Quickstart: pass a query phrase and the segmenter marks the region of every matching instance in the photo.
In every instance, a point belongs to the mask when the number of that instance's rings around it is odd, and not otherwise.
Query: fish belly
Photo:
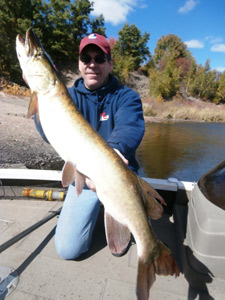
[[[80,172],[92,179],[96,186],[97,194],[100,200],[103,204],[107,212],[115,218],[119,222],[127,226],[134,236],[137,241],[142,241],[138,244],[139,252],[143,252],[148,238],[149,229],[148,221],[141,202],[140,196],[134,188],[136,185],[136,176],[128,169],[116,163],[113,159],[117,158],[117,153],[111,160],[109,157],[108,148],[104,149],[101,145],[96,144],[95,140],[85,135],[85,123],[81,126],[75,122],[71,122],[65,109],[60,103],[52,104],[46,96],[39,100],[39,106],[40,120],[45,134],[50,143],[63,160],[72,162]]]

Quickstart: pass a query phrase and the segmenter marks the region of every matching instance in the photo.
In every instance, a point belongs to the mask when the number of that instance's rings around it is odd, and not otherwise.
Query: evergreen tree
[[[42,39],[42,41],[46,50],[53,58],[56,62],[61,61],[65,61],[66,57],[68,59],[71,52],[71,48],[73,48],[73,42],[71,32],[72,27],[70,19],[71,17],[71,2],[68,0],[49,0],[48,5],[48,14],[46,15],[46,19],[45,30]]]
[[[93,3],[88,0],[77,0],[72,4],[71,9],[71,30],[73,41],[73,50],[71,54],[70,55],[76,59],[78,58],[78,51],[80,42],[83,37],[88,34],[94,32],[99,33],[103,35],[105,35],[104,19],[102,15],[98,16],[100,17],[90,19],[89,15],[93,10]]]
[[[190,94],[192,88],[193,82],[194,84],[197,69],[197,65],[194,59],[193,59],[190,66],[189,70],[184,80],[183,79],[183,83],[185,87],[185,92],[188,94]]]
[[[93,9],[93,3],[88,0],[79,0],[75,1],[65,0],[49,0],[48,6],[47,25],[48,31],[45,30],[44,39],[44,44],[48,50],[49,54],[57,61],[75,61],[78,56],[78,52],[79,44],[82,38],[89,33],[94,31],[105,35],[104,20],[103,16],[101,15],[97,18],[90,19],[89,15]]]
[[[217,84],[217,89],[215,95],[214,102],[217,103],[225,103],[225,70],[219,77]]]
[[[32,13],[33,9],[34,9],[30,0],[24,0],[23,2],[15,0],[0,0],[0,62],[0,75],[10,78],[10,76],[12,80],[18,76],[19,64],[16,56],[15,45],[15,39],[17,34],[23,32],[25,28],[29,28],[32,24]]]
[[[91,24],[91,30],[93,33],[97,33],[102,35],[105,36],[105,30],[106,30],[104,26],[104,18],[102,14],[100,16],[92,20],[91,21],[90,26]]]
[[[203,91],[201,97],[201,98],[212,101],[215,96],[216,90],[216,76],[217,74],[215,70],[212,71],[210,66],[210,62],[211,61],[207,60],[204,67],[205,74],[204,79]]]
[[[198,65],[196,69],[192,74],[189,84],[187,88],[188,89],[188,93],[192,96],[200,98],[204,100],[210,100],[212,101],[215,96],[216,90],[216,71],[211,71],[210,64],[209,60],[207,60],[204,67],[202,65]]]
[[[122,29],[118,32],[119,36],[118,40],[114,46],[113,49],[113,55],[115,63],[116,65],[117,57],[123,57],[125,61],[127,59],[132,60],[133,70],[138,70],[141,64],[142,63],[150,57],[150,53],[147,44],[150,34],[145,32],[142,36],[140,31],[134,24],[130,25],[129,24],[125,24]]]
[[[78,57],[78,51],[80,40],[93,30],[104,35],[105,32],[103,16],[90,19],[89,15],[93,9],[93,3],[88,0],[78,0],[74,1],[64,0],[26,0],[22,1],[14,0],[0,0],[0,75],[9,78],[14,81],[18,82],[22,82],[21,73],[16,55],[15,46],[16,35],[25,33],[28,28],[32,27],[42,43],[45,49],[56,63],[60,61],[69,63],[71,61],[75,62]]]

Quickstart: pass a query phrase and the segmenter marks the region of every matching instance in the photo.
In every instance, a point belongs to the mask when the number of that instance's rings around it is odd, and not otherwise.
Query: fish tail
[[[140,257],[138,261],[137,285],[136,289],[137,300],[149,300],[149,291],[153,284],[156,278],[156,274],[158,275],[162,275],[166,276],[171,275],[179,276],[180,271],[169,249],[165,245],[158,241],[156,249],[151,253],[149,259],[147,260]]]
[[[146,262],[140,258],[139,257],[138,263],[137,282],[136,290],[137,300],[148,300],[149,298],[149,291],[153,284],[156,278],[156,275],[154,263],[152,260],[150,263]]]
[[[172,275],[179,276],[180,273],[179,268],[176,262],[172,256],[172,254],[170,250],[162,243],[159,240],[158,244],[160,249],[160,253],[159,255],[155,260],[154,258],[154,262],[156,273],[156,274],[165,276],[169,275],[174,276]]]

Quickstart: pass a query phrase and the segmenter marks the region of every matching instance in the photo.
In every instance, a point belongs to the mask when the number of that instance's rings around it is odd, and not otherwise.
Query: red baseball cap
[[[111,50],[110,45],[106,38],[105,37],[101,35],[96,33],[93,33],[89,35],[88,36],[83,38],[80,43],[79,50],[79,55],[87,45],[93,44],[97,46],[106,54],[111,55]]]

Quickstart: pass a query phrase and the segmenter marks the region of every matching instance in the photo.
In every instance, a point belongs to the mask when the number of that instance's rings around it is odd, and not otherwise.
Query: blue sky
[[[142,34],[146,32],[150,33],[150,38],[148,43],[149,51],[153,54],[158,40],[162,35],[175,34],[186,44],[196,60],[197,64],[204,65],[207,59],[209,59],[211,68],[222,72],[225,71],[225,0],[93,0],[94,6],[93,16],[97,16],[102,13],[105,19],[106,33],[107,37],[118,37],[118,31],[122,28],[125,23],[134,24],[140,29]]]

